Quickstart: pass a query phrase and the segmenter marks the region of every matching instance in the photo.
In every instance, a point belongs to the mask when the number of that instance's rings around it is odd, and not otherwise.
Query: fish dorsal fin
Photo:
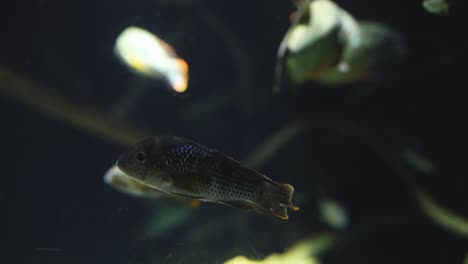
[[[262,182],[268,182],[274,185],[280,185],[266,176],[260,173],[255,170],[244,167],[237,161],[216,151],[212,151],[209,156],[209,165],[207,167],[205,172],[209,175],[217,176],[222,177],[230,177],[232,180],[250,184],[259,184]]]
[[[226,163],[232,163],[226,166],[232,166],[232,170],[231,174],[234,176],[239,177],[242,179],[253,181],[264,181],[269,182],[273,184],[278,184],[272,180],[265,175],[253,169],[250,169],[242,166],[239,162],[228,157],[226,157]]]
[[[172,147],[176,146],[180,146],[186,144],[192,145],[204,150],[206,152],[211,154],[214,153],[218,153],[218,151],[214,149],[212,149],[206,146],[196,142],[189,139],[184,138],[180,137],[173,136],[169,139],[177,143],[174,144],[176,145],[172,145]]]
[[[164,41],[160,39],[156,39],[159,41],[158,42],[164,50],[170,57],[176,58],[178,57],[174,49],[174,48]]]

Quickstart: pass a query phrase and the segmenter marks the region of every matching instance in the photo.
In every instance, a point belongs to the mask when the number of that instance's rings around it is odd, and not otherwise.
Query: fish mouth
[[[125,163],[119,162],[121,160],[119,159],[111,169],[114,169],[114,171],[118,171],[117,170],[129,177],[131,176],[128,173],[127,166],[123,164]]]
[[[128,174],[128,168],[130,164],[131,166],[133,153],[132,149],[128,151],[123,153],[118,157],[116,162],[114,165],[114,166],[126,174]]]
[[[110,167],[104,175],[104,182],[110,185],[116,176],[116,174],[123,174],[123,173],[118,167],[116,163],[111,167]]]
[[[114,184],[119,181],[121,177],[126,177],[130,178],[127,174],[118,167],[117,162],[108,169],[104,175],[104,182],[111,185]]]

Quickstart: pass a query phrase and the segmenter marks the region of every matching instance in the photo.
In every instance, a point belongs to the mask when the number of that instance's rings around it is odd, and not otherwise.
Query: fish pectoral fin
[[[201,200],[197,199],[189,199],[188,202],[190,207],[192,208],[196,208],[200,207],[201,203]]]
[[[220,203],[236,208],[244,209],[250,211],[255,211],[255,212],[263,214],[265,212],[259,208],[256,204],[248,201],[234,201],[230,200],[228,201],[218,201],[216,202]]]

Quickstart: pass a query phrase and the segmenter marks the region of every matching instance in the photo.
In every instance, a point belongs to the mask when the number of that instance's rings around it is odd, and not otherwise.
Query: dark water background
[[[116,1],[5,1],[0,7],[2,31],[0,46],[0,64],[46,86],[51,91],[65,95],[84,108],[91,107],[108,112],[119,98],[136,83],[134,75],[119,63],[112,52],[115,38],[129,24],[148,28],[173,45],[190,66],[190,91],[178,97],[154,83],[127,117],[126,122],[152,131],[194,139],[241,160],[276,130],[292,120],[317,117],[352,121],[363,127],[389,147],[412,145],[431,159],[438,169],[430,176],[414,172],[414,181],[428,190],[434,198],[458,214],[468,216],[466,153],[467,148],[466,61],[466,44],[462,10],[455,6],[450,16],[434,16],[422,10],[420,1],[338,1],[339,5],[359,19],[373,20],[388,24],[402,33],[408,45],[408,58],[393,77],[376,82],[332,89],[313,83],[302,86],[294,92],[286,88],[280,95],[272,96],[271,91],[276,50],[289,24],[288,17],[294,6],[288,1]],[[158,238],[142,238],[147,219],[163,204],[124,196],[103,183],[102,176],[124,147],[58,121],[1,95],[0,100],[1,135],[0,216],[0,263],[219,263],[238,254],[256,257],[283,250],[297,240],[330,228],[319,221],[316,199],[324,191],[343,205],[351,215],[350,228],[368,226],[384,219],[402,219],[375,229],[322,256],[323,263],[461,263],[468,249],[467,240],[436,225],[420,213],[410,190],[392,166],[371,145],[328,128],[311,129],[293,141],[258,169],[278,181],[291,183],[304,198],[301,211],[291,214],[288,222],[212,204],[190,211],[190,219]],[[41,250],[37,248],[55,248],[60,250]]]

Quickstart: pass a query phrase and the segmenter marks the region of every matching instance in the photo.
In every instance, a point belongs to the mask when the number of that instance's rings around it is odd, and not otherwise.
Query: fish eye
[[[138,154],[137,152],[135,156],[137,160],[137,161],[141,162],[145,162],[146,160],[146,154],[143,152],[138,152]]]

